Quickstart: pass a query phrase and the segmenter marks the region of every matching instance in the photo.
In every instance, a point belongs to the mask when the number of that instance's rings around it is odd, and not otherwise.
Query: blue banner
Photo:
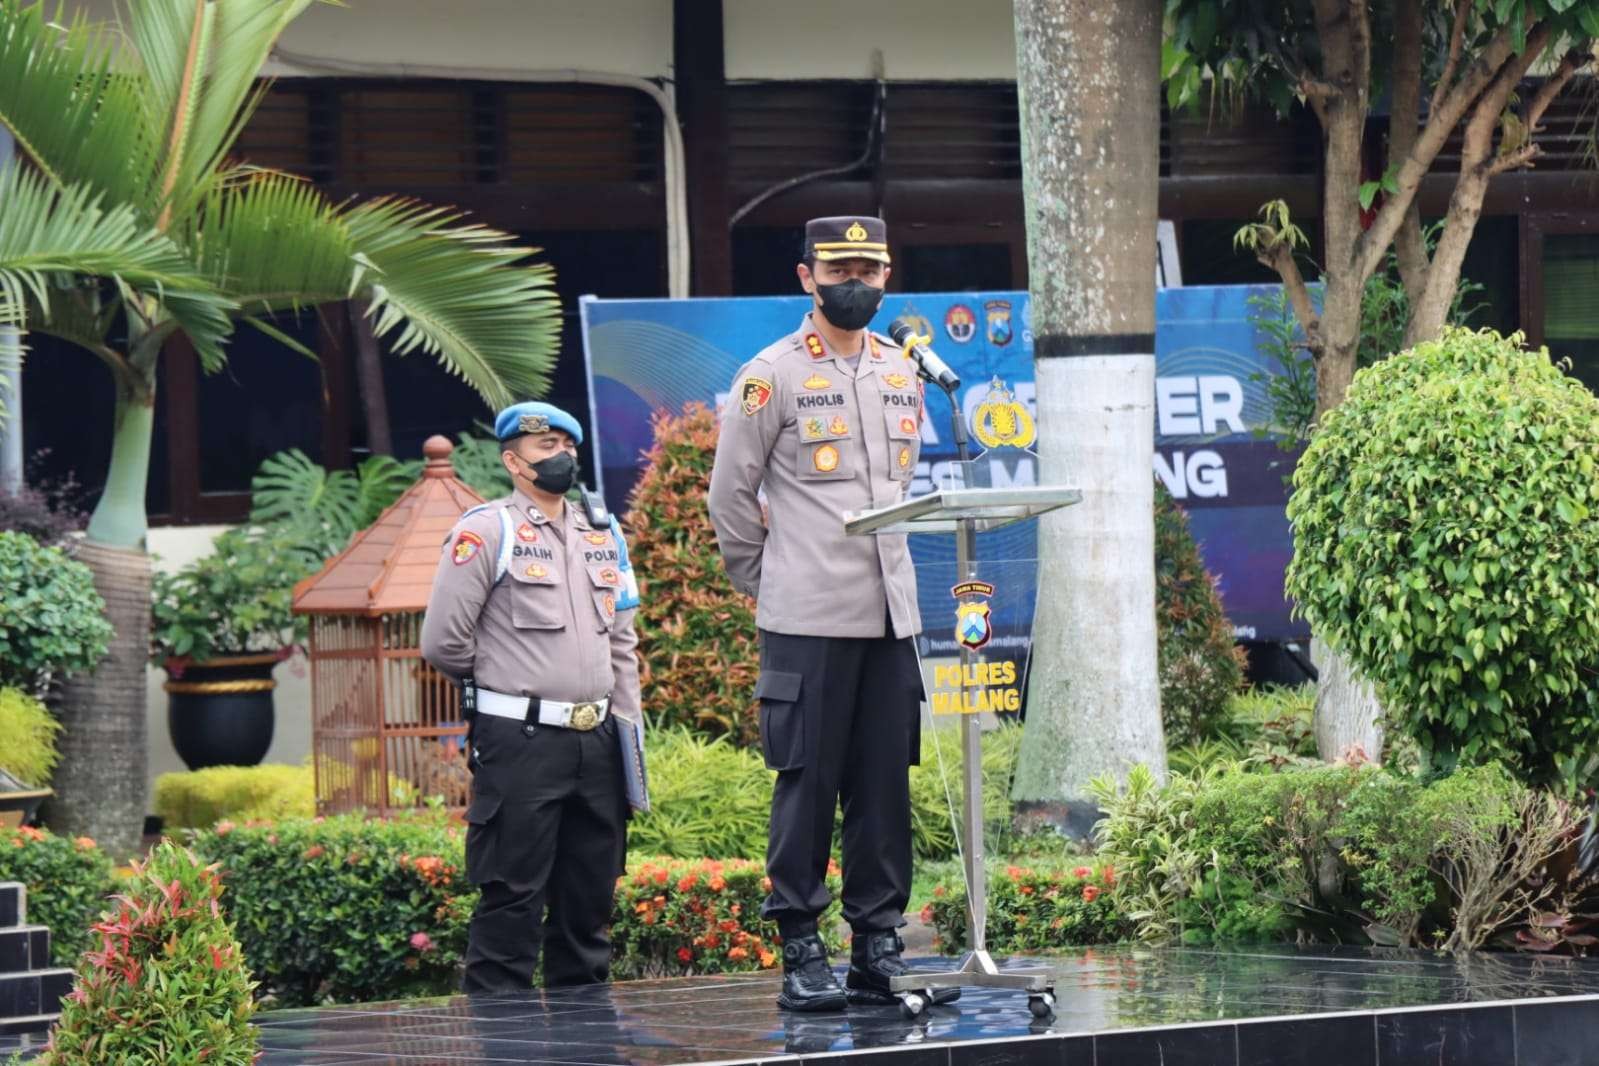
[[[1184,508],[1239,640],[1303,639],[1308,627],[1291,619],[1282,584],[1292,545],[1284,510],[1293,456],[1257,433],[1271,421],[1264,379],[1279,367],[1261,351],[1250,317],[1250,297],[1275,295],[1271,285],[1163,289],[1157,295],[1156,474]],[[640,470],[640,456],[651,444],[650,416],[656,409],[678,411],[694,400],[720,411],[739,368],[766,345],[797,328],[811,301],[800,297],[616,300],[586,297],[580,303],[601,483],[609,505],[621,514]],[[998,378],[1036,418],[1027,293],[1022,292],[889,294],[875,321],[881,326],[901,315],[913,318],[962,380],[961,402],[968,418]],[[953,560],[952,537],[912,537],[927,630],[934,635],[949,630],[948,582],[937,579]],[[920,461],[911,494],[930,492],[955,458],[948,405],[937,390],[929,390]],[[1034,524],[1029,523],[980,537],[978,559],[1019,563],[1036,557]],[[995,605],[995,650],[1025,641],[1033,611],[1030,594]],[[995,483],[1036,484],[1036,467],[1030,456],[1015,452],[990,471]]]

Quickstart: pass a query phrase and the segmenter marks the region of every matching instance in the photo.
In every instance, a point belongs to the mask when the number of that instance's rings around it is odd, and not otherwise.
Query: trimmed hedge
[[[26,885],[29,922],[46,925],[51,931],[51,961],[54,966],[71,966],[93,941],[91,926],[107,905],[116,887],[112,862],[89,837],[67,838],[42,829],[23,827],[0,833],[0,881],[15,881]]]
[[[989,874],[987,941],[990,950],[1008,952],[1045,951],[1069,945],[1094,945],[1127,939],[1133,927],[1117,910],[1114,894],[1117,873],[1111,863],[1060,869],[1008,866]],[[967,943],[967,896],[963,879],[937,883],[931,901],[921,911],[921,918],[936,930],[935,946],[942,952],[960,951]]]
[[[166,828],[207,828],[224,819],[244,821],[290,817],[309,818],[315,816],[315,787],[313,770],[309,765],[263,764],[254,766],[222,766],[159,775],[155,784],[154,808]]]

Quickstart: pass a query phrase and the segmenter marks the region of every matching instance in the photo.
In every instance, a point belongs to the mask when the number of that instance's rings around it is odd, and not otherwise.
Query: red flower
[[[307,860],[311,860],[319,857],[325,853],[325,848],[321,845],[315,845],[305,850],[302,857]]]
[[[732,947],[727,954],[728,958],[735,961],[744,959],[748,957],[748,950],[742,947]]]
[[[676,887],[679,892],[687,892],[694,888],[697,884],[697,877],[693,874],[688,874],[679,880]]]
[[[209,945],[214,970],[222,970],[225,965],[225,954],[214,945]]]
[[[433,949],[434,945],[427,933],[423,932],[417,932],[412,934],[409,940],[411,947],[420,952],[427,952]]]
[[[1005,872],[1008,878],[1015,879],[1023,875],[1023,870],[1019,867],[1014,865],[1007,865]]]
[[[91,850],[96,847],[96,843],[91,837],[85,836],[79,836],[74,839],[74,845],[80,850]]]
[[[1082,890],[1082,897],[1085,902],[1092,903],[1100,893],[1100,889],[1096,886],[1092,885],[1086,885]]]
[[[659,885],[664,885],[668,883],[669,877],[667,871],[663,869],[655,870],[654,877],[655,882]]]
[[[1084,866],[1080,866],[1073,869],[1072,876],[1079,879],[1086,879],[1092,876],[1092,870],[1088,867]]]
[[[726,919],[719,923],[719,927],[723,932],[732,933],[738,930],[738,923],[730,919]]]
[[[1113,865],[1107,865],[1103,868],[1101,876],[1106,886],[1111,886],[1115,885],[1116,873]]]
[[[678,948],[677,955],[679,961],[685,964],[692,962],[693,958],[693,952],[687,947]]]
[[[715,876],[710,879],[708,885],[712,891],[720,893],[726,888],[726,881],[720,876]]]
[[[934,911],[931,904],[926,904],[920,913],[921,920],[926,924],[932,924],[934,920]]]

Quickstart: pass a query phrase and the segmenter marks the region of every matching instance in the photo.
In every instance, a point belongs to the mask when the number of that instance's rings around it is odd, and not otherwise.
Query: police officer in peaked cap
[[[776,771],[766,863],[772,888],[762,913],[777,923],[783,938],[784,982],[778,1005],[794,1011],[839,1010],[848,1003],[891,1003],[890,980],[905,971],[899,934],[910,892],[912,868],[909,767],[918,760],[922,679],[912,639],[920,627],[914,574],[905,535],[845,536],[842,515],[902,500],[918,464],[923,396],[914,366],[890,339],[866,329],[880,305],[891,268],[885,226],[877,217],[845,216],[810,220],[796,277],[813,304],[793,331],[764,349],[738,371],[722,421],[708,503],[727,571],[737,589],[756,596],[762,659],[757,691],[762,749],[768,766]],[[830,900],[825,881],[836,808],[843,801],[842,910],[854,933],[846,988],[839,987],[818,932],[818,918]],[[770,518],[765,522],[758,495],[763,489]],[[959,993],[947,989],[937,1000],[945,1003]]]
[[[621,532],[614,520],[566,501],[577,475],[576,449],[583,431],[571,414],[546,403],[520,403],[500,411],[494,426],[514,492],[465,513],[449,533],[426,611],[421,642],[423,658],[463,685],[463,706],[472,707],[468,759],[473,772],[466,847],[467,876],[482,892],[470,924],[463,986],[469,994],[528,990],[542,946],[545,987],[600,982],[608,978],[611,951],[608,933],[615,880],[623,870],[628,809],[617,720],[641,723],[634,617],[639,597]]]

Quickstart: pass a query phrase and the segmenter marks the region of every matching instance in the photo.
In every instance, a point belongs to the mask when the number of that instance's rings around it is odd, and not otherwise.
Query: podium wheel
[[[907,1019],[914,1019],[926,1011],[928,1004],[927,998],[920,993],[912,992],[903,995],[900,1000],[900,1007],[902,1015]]]

